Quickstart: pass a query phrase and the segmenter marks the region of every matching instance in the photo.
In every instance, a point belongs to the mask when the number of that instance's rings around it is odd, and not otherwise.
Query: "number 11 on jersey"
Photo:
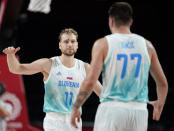
[[[67,106],[71,106],[72,104],[73,92],[65,92],[65,105]]]

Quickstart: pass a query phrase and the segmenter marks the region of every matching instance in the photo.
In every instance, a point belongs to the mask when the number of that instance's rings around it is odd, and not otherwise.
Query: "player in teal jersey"
[[[45,90],[44,101],[44,106],[43,111],[46,112],[46,116],[44,119],[44,131],[82,131],[82,124],[80,118],[78,121],[79,129],[75,129],[70,122],[70,117],[72,112],[72,108],[80,88],[82,82],[86,76],[90,65],[78,59],[74,58],[74,56],[78,48],[78,41],[77,43],[78,36],[77,32],[73,29],[70,28],[62,30],[60,34],[59,39],[59,48],[62,52],[61,56],[57,56],[50,58],[43,58],[35,61],[29,64],[22,64],[16,59],[15,55],[21,48],[8,47],[2,51],[7,55],[7,59],[8,65],[10,72],[17,74],[21,74],[28,75],[34,74],[40,72],[44,75],[44,86]],[[101,85],[98,80],[96,84],[94,91],[99,97],[101,90]]]
[[[103,130],[112,131],[147,131],[148,118],[147,103],[151,104],[154,108],[153,113],[153,120],[159,120],[164,106],[168,90],[168,84],[157,56],[157,54],[151,42],[147,40],[141,36],[133,33],[129,30],[132,24],[132,15],[133,13],[131,5],[125,2],[116,2],[110,7],[109,12],[109,26],[112,34],[98,40],[94,43],[92,51],[92,55],[91,66],[87,75],[81,86],[79,94],[74,105],[72,115],[71,122],[73,126],[77,128],[75,121],[76,118],[80,118],[80,114],[78,110],[80,106],[84,103],[89,96],[102,70],[103,86],[100,98],[101,103],[98,107],[94,125],[94,131],[99,131]],[[157,86],[157,100],[149,102],[148,95],[148,85],[149,69],[150,73],[155,81]]]

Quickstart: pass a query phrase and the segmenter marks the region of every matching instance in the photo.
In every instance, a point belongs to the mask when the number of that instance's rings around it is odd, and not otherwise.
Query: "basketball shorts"
[[[100,104],[97,110],[94,126],[94,131],[147,131],[148,117],[147,103],[131,102],[117,102],[113,101],[115,102],[104,102]]]
[[[71,124],[70,119],[71,121],[71,114],[63,114],[52,112],[47,112],[43,123],[44,131],[82,131],[82,121],[81,119],[79,124],[79,122],[76,122],[78,127],[78,129],[74,128]]]

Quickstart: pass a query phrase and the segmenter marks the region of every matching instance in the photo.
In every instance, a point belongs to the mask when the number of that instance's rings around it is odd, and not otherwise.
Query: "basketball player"
[[[78,124],[79,128],[78,130],[71,126],[70,119],[72,111],[72,107],[81,86],[81,84],[85,77],[89,67],[89,64],[75,58],[73,58],[78,48],[78,44],[77,39],[78,39],[78,35],[76,31],[70,28],[62,30],[60,34],[59,39],[59,48],[62,52],[61,56],[56,56],[49,59],[47,58],[43,58],[35,61],[29,64],[22,64],[16,59],[15,54],[21,48],[8,47],[2,51],[7,55],[7,59],[8,65],[10,72],[17,74],[21,74],[28,75],[34,74],[40,72],[43,74],[44,78],[45,95],[44,98],[44,107],[43,111],[46,112],[46,116],[44,120],[44,131],[81,131],[82,124],[80,120]],[[99,97],[101,88],[101,83],[97,82],[94,90]]]
[[[103,82],[103,87],[100,98],[101,103],[98,108],[97,113],[95,118],[94,131],[137,131],[147,131],[148,117],[147,104],[148,102],[154,107],[153,114],[153,120],[159,120],[166,98],[168,90],[168,84],[157,56],[157,54],[151,42],[147,40],[141,36],[133,33],[129,30],[132,24],[132,7],[128,3],[122,2],[116,2],[110,7],[109,12],[109,26],[112,34],[100,39],[95,42],[92,51],[92,57],[91,66],[87,75],[87,76],[83,82],[73,108],[71,122],[74,127],[77,127],[75,123],[75,118],[80,118],[79,108],[85,101],[90,94],[102,70]],[[148,83],[149,69],[152,76],[156,83],[157,87],[157,101],[149,102],[148,97]]]

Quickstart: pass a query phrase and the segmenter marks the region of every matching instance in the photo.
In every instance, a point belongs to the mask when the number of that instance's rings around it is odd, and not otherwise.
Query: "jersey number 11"
[[[67,106],[71,106],[72,104],[73,92],[65,92],[65,105]]]

